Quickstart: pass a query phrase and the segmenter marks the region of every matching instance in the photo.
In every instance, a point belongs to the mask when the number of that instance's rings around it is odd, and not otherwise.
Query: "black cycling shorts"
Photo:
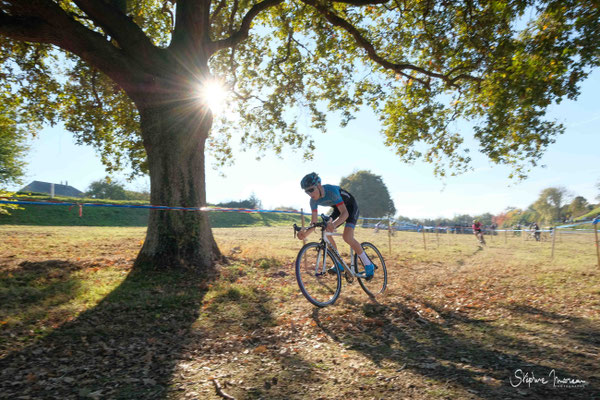
[[[357,202],[351,194],[343,189],[341,189],[340,192],[343,201],[348,211],[349,215],[345,222],[346,227],[355,228],[358,221],[359,215],[359,210]],[[334,205],[331,217],[333,220],[337,219],[340,215],[339,210]]]

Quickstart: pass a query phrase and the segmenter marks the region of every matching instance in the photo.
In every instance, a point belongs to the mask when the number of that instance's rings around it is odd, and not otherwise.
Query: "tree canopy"
[[[374,218],[389,216],[393,216],[396,211],[395,207],[388,190],[382,179],[382,177],[374,174],[369,171],[362,170],[354,172],[350,175],[342,178],[340,182],[340,187],[346,189],[354,196],[358,203],[361,216],[365,217]]]
[[[122,88],[127,86],[127,74],[118,72],[112,63],[143,71],[145,59],[160,62],[159,68],[170,69],[181,63],[199,85],[194,51],[209,59],[211,72],[230,90],[230,114],[223,115],[210,145],[224,163],[231,157],[230,141],[237,131],[243,145],[278,151],[286,144],[304,149],[308,158],[313,145],[306,129],[300,129],[292,114],[309,116],[312,128],[324,130],[327,113],[339,109],[346,124],[361,106],[370,105],[381,119],[385,141],[405,161],[421,159],[434,163],[439,174],[465,170],[471,157],[463,145],[464,134],[453,129],[450,122],[462,118],[473,121],[479,149],[494,162],[512,165],[518,174],[524,174],[527,165],[536,165],[544,150],[564,128],[558,123],[544,119],[548,106],[565,98],[577,98],[580,83],[599,62],[599,9],[592,2],[572,0],[538,1],[419,1],[347,0],[322,2],[270,0],[249,2],[227,1],[174,1],[116,0],[24,1],[6,0],[0,6],[0,28],[4,85],[10,87],[23,119],[54,123],[61,120],[77,139],[98,148],[109,170],[119,169],[127,158],[136,171],[147,171],[137,110]],[[296,106],[306,111],[299,113],[287,112]],[[178,47],[186,50],[169,57]],[[62,56],[51,43],[65,50]]]
[[[0,104],[0,189],[5,188],[11,184],[18,184],[22,182],[21,178],[24,174],[24,170],[25,164],[24,157],[28,149],[26,142],[26,136],[22,129],[20,129],[11,117],[11,113],[6,109],[4,105]]]
[[[566,208],[565,204],[569,195],[568,191],[563,187],[552,187],[542,190],[537,201],[531,206],[537,213],[542,221],[548,223],[559,222]]]
[[[585,214],[593,209],[593,206],[589,204],[587,200],[582,196],[575,196],[571,202],[568,207],[569,216],[572,218],[575,218]]]
[[[127,199],[127,195],[123,185],[119,183],[103,179],[104,180],[98,180],[91,183],[88,188],[85,195],[92,198],[100,199],[104,199],[123,200]]]

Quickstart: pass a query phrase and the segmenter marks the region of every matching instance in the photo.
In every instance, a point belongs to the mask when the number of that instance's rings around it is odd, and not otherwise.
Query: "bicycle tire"
[[[295,269],[297,282],[302,293],[309,302],[318,307],[323,307],[334,304],[340,294],[342,281],[340,271],[336,268],[334,274],[329,273],[328,268],[335,266],[333,254],[327,249],[324,266],[322,262],[324,249],[322,245],[314,241],[303,246],[299,252],[296,260]]]
[[[365,278],[358,277],[358,281],[362,289],[371,297],[375,297],[383,293],[387,287],[387,269],[383,257],[374,244],[367,242],[362,242],[361,246],[375,267],[374,275],[372,279],[368,280]],[[361,259],[355,253],[353,265],[357,273],[364,271],[364,266]],[[359,261],[362,268],[359,271]]]

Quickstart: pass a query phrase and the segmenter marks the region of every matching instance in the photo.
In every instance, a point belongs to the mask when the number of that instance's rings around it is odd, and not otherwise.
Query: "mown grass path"
[[[600,399],[600,274],[590,236],[565,234],[556,243],[554,260],[550,260],[551,244],[524,241],[521,237],[489,237],[487,248],[481,249],[469,235],[428,235],[426,252],[421,234],[399,233],[393,237],[393,249],[390,255],[386,232],[356,231],[359,239],[375,242],[387,259],[390,281],[385,297],[370,300],[357,284],[345,285],[336,305],[316,310],[299,293],[292,266],[301,243],[293,238],[290,228],[266,227],[215,230],[216,239],[231,262],[218,268],[218,276],[209,278],[184,273],[130,274],[130,268],[146,231],[138,228],[34,227],[1,226],[0,237],[0,399],[219,399],[214,380],[220,384],[222,391],[238,399],[561,399]]]

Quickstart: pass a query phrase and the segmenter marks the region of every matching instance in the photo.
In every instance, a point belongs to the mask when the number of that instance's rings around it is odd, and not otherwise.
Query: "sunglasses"
[[[316,190],[316,187],[312,187],[307,189],[304,191],[308,194],[310,194]]]

